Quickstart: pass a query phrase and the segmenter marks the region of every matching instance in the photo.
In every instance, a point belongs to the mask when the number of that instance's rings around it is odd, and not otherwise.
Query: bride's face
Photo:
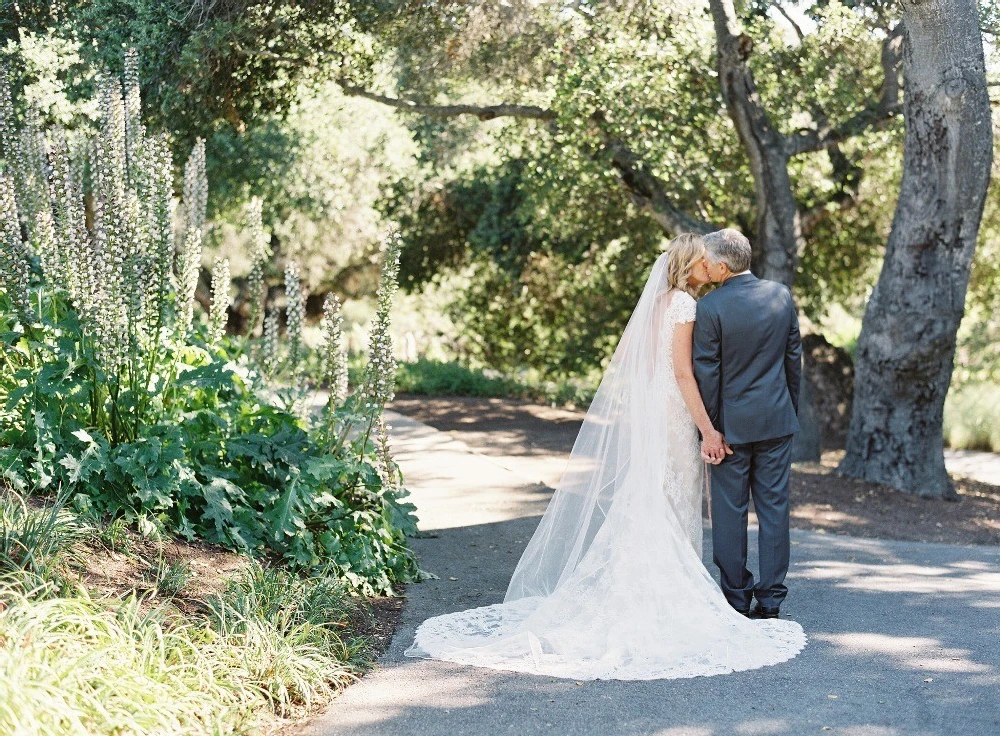
[[[703,253],[701,258],[696,261],[688,278],[688,285],[692,287],[699,287],[711,281],[708,267],[707,256]]]

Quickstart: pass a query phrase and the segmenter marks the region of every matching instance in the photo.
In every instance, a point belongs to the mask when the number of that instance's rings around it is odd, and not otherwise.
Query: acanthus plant
[[[41,128],[33,112],[17,125],[7,79],[0,77],[0,475],[20,492],[64,490],[76,503],[110,515],[149,519],[176,532],[241,549],[280,555],[297,568],[328,568],[363,592],[386,592],[419,574],[403,533],[415,529],[412,510],[394,473],[380,417],[395,377],[387,324],[398,259],[398,242],[390,235],[364,386],[348,396],[340,327],[327,329],[332,398],[318,415],[299,416],[276,401],[282,383],[302,381],[304,298],[296,264],[286,263],[287,349],[281,350],[277,310],[265,302],[264,275],[268,252],[259,199],[251,207],[251,334],[265,315],[262,344],[248,349],[248,336],[225,335],[231,285],[228,262],[218,262],[212,277],[212,303],[207,316],[197,305],[208,197],[205,143],[199,139],[185,167],[179,213],[174,211],[173,164],[167,136],[148,132],[141,121],[138,56],[126,53],[124,84],[106,74],[100,79],[100,126],[90,138]]]

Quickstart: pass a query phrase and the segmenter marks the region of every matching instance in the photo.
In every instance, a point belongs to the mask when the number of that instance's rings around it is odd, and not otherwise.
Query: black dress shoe
[[[779,618],[779,607],[768,607],[757,603],[749,613],[750,618],[759,619],[775,619]]]

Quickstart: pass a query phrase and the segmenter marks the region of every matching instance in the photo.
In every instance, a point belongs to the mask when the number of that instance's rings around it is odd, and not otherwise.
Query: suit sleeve
[[[786,347],[784,363],[788,389],[794,409],[797,415],[799,408],[799,398],[802,370],[802,348],[796,308],[789,293],[789,309],[791,313],[790,326]]]
[[[708,415],[715,428],[722,432],[719,419],[721,402],[721,336],[717,316],[704,306],[703,301],[698,301],[693,337],[692,356],[694,374]]]

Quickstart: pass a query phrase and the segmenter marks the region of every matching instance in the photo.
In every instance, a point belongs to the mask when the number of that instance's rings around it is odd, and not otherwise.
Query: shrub
[[[524,371],[515,375],[493,373],[489,376],[485,371],[469,367],[457,362],[445,362],[420,358],[416,361],[399,364],[396,375],[396,385],[400,392],[430,395],[511,398],[520,398],[546,402],[558,406],[588,406],[597,388],[597,380],[592,374],[587,377],[571,380],[552,381],[542,378],[537,371]]]
[[[456,362],[442,362],[421,358],[414,362],[403,363],[399,366],[396,378],[397,388],[403,392],[431,395],[446,395],[480,397],[508,397],[525,395],[528,387],[506,377],[489,377],[481,371],[469,368]]]
[[[85,166],[59,130],[46,136],[31,119],[15,127],[7,84],[0,79],[0,154],[7,167],[0,174],[0,361],[0,474],[20,492],[63,490],[79,509],[100,516],[151,521],[188,538],[198,537],[244,551],[274,553],[296,568],[328,569],[362,593],[391,593],[394,584],[419,574],[404,533],[415,531],[415,520],[386,447],[376,442],[384,404],[392,398],[395,367],[388,329],[399,259],[398,237],[387,238],[370,353],[360,390],[348,397],[338,390],[317,416],[308,412],[300,362],[303,295],[295,264],[287,263],[289,345],[280,345],[274,308],[267,318],[262,342],[223,335],[223,316],[229,293],[228,264],[220,263],[213,280],[214,304],[208,319],[196,306],[207,193],[204,144],[199,140],[184,169],[180,233],[173,233],[173,169],[166,137],[148,134],[141,121],[135,55],[127,55],[125,86],[107,77],[99,83],[101,117],[98,133],[79,147],[94,151]],[[344,368],[333,319],[324,352],[327,380],[343,381]],[[254,260],[266,257],[256,234]]]
[[[1000,422],[997,418],[1000,414],[1000,385],[985,383],[970,383],[950,392],[946,401],[944,416],[944,433],[946,444],[952,448],[1000,452]]]

